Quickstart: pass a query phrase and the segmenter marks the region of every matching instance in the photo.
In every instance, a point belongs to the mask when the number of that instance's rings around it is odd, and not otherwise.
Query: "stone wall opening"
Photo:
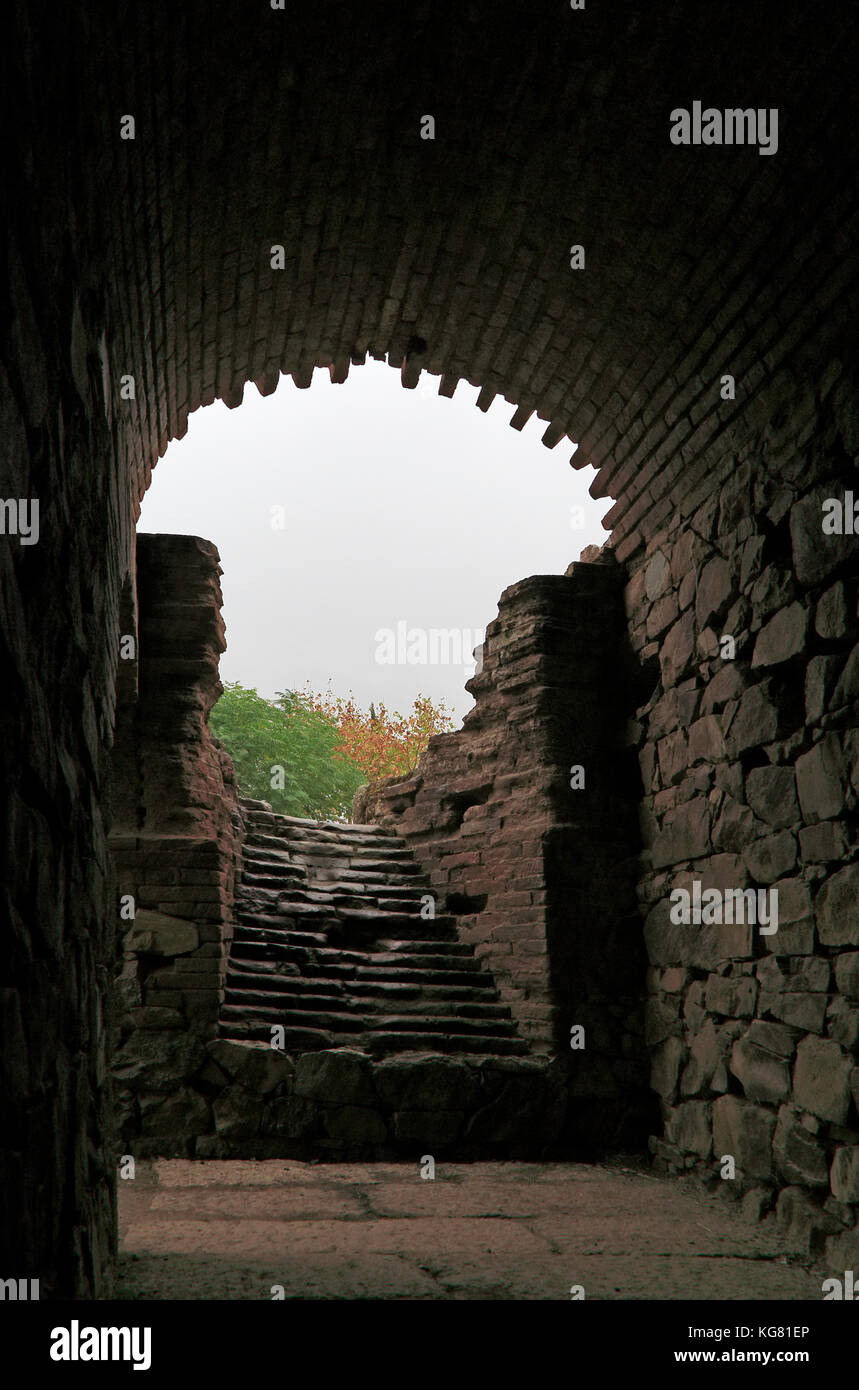
[[[154,462],[197,406],[218,397],[237,405],[248,380],[272,391],[282,369],[302,384],[316,366],[340,376],[369,354],[479,383],[579,439],[578,457],[599,467],[594,493],[616,499],[607,519],[629,577],[625,595],[631,644],[645,670],[658,660],[661,687],[631,723],[644,783],[639,901],[646,916],[651,1002],[644,1024],[666,1128],[653,1144],[660,1162],[717,1179],[722,1155],[735,1158],[735,1185],[826,1249],[840,1270],[855,1257],[859,1115],[856,1099],[856,454],[856,186],[842,124],[853,82],[850,47],[808,5],[788,4],[776,29],[762,8],[717,24],[706,7],[644,15],[639,4],[515,11],[487,27],[471,5],[440,22],[437,8],[364,5],[355,29],[328,3],[263,17],[192,2],[98,14],[16,5],[7,34],[15,139],[8,148],[7,288],[2,307],[3,498],[40,498],[39,545],[3,535],[4,783],[10,791],[1,879],[10,931],[4,963],[3,1191],[9,1268],[38,1271],[47,1292],[92,1296],[110,1290],[116,1155],[107,1048],[118,915],[106,838],[106,790],[116,713],[123,582],[132,571],[136,510]],[[673,145],[668,113],[714,88],[716,101],[779,109],[782,143],[771,158],[751,148]],[[778,950],[763,935],[671,923],[668,894],[695,881],[717,889],[779,889]],[[422,112],[434,112],[435,141],[421,139]],[[587,269],[573,269],[570,248],[583,244]]]

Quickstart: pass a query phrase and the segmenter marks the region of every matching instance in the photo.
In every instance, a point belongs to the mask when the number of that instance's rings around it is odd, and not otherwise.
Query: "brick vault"
[[[462,378],[510,401],[518,426],[534,411],[546,422],[545,444],[578,441],[573,463],[597,466],[593,494],[616,499],[608,520],[625,583],[629,641],[658,684],[628,731],[643,773],[638,893],[650,961],[645,1039],[665,1117],[659,1159],[680,1168],[732,1153],[744,1182],[799,1194],[830,1241],[854,1240],[859,1184],[857,917],[857,599],[854,525],[824,532],[820,514],[830,498],[851,518],[859,486],[855,462],[856,172],[849,139],[850,45],[804,3],[725,18],[711,7],[387,5],[94,4],[78,9],[17,3],[7,17],[4,82],[7,280],[2,303],[2,487],[3,825],[2,1140],[5,1264],[42,1279],[46,1290],[98,1295],[108,1290],[115,1229],[115,1155],[108,1046],[117,919],[106,788],[115,718],[121,613],[133,586],[135,520],[153,465],[196,407],[219,397],[236,406],[248,380],[270,393],[283,371],[305,386],[320,367],[338,380],[369,355],[388,360],[412,387],[421,368],[441,374],[444,394]],[[668,919],[669,892],[694,885],[780,890],[779,948],[757,930],[681,927]],[[669,115],[695,104],[778,112],[779,147],[671,143]],[[39,543],[27,544],[14,516],[28,499],[39,499]]]

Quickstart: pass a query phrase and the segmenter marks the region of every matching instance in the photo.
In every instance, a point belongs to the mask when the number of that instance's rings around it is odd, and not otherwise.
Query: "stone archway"
[[[567,433],[599,471],[593,491],[618,499],[607,519],[630,577],[626,595],[632,644],[643,664],[660,661],[660,691],[639,719],[646,851],[639,885],[653,967],[648,1033],[668,1127],[661,1159],[680,1166],[729,1150],[746,1176],[770,1189],[789,1179],[852,1210],[857,1194],[852,906],[855,902],[855,554],[851,531],[820,537],[822,503],[845,500],[855,481],[856,428],[849,361],[855,346],[855,269],[846,257],[856,200],[840,122],[848,90],[848,47],[801,4],[787,5],[774,32],[763,12],[723,25],[708,12],[645,14],[639,5],[529,14],[467,5],[453,18],[428,1],[410,8],[364,5],[353,21],[328,4],[255,16],[199,3],[57,14],[46,5],[17,6],[8,38],[15,68],[6,90],[17,138],[6,154],[12,184],[0,397],[6,434],[2,497],[40,499],[39,545],[3,534],[3,645],[9,675],[2,750],[9,801],[3,881],[10,932],[4,989],[8,1119],[3,1175],[15,1259],[39,1270],[46,1289],[98,1294],[108,1286],[114,1203],[106,1054],[115,912],[102,809],[115,702],[121,591],[131,563],[136,510],[153,464],[196,406],[219,397],[236,405],[248,379],[271,391],[281,369],[304,385],[318,366],[339,378],[368,352],[404,366],[407,385],[420,365],[509,398],[520,422],[534,409],[547,421],[547,444]],[[827,965],[789,968],[753,943],[679,938],[663,921],[673,879],[701,874],[721,884],[784,883],[786,958]],[[669,139],[669,113],[709,93],[716,105],[779,109],[781,144],[772,158],[750,148],[676,147]],[[725,633],[738,641],[733,665],[714,643]],[[435,117],[435,140],[420,138],[424,114]],[[272,246],[285,247],[284,270],[272,269]]]

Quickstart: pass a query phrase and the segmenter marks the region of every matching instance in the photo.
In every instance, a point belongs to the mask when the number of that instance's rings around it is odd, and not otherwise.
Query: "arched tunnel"
[[[674,1172],[733,1156],[748,1188],[799,1190],[838,1219],[821,1230],[845,1252],[859,1249],[859,710],[856,164],[850,115],[856,51],[847,20],[789,0],[778,9],[615,3],[340,5],[165,3],[64,6],[15,2],[7,19],[3,99],[7,133],[0,458],[3,696],[2,1184],[5,1265],[39,1273],[46,1294],[107,1297],[115,1253],[117,1136],[111,1067],[118,882],[112,850],[110,778],[140,503],[157,461],[197,408],[219,399],[238,407],[247,382],[270,394],[284,372],[303,388],[320,369],[339,382],[369,357],[386,360],[410,389],[423,371],[440,375],[443,395],[461,380],[508,401],[517,428],[536,412],[548,447],[569,448],[573,467],[594,466],[593,496],[613,498],[605,563],[617,602],[593,635],[574,629],[615,700],[627,752],[614,751],[599,824],[628,827],[624,876],[585,883],[560,841],[544,845],[560,893],[547,926],[555,1004],[562,1014],[576,974],[601,957],[600,914],[615,891],[631,945],[610,947],[636,963],[621,988],[642,1002],[637,1115],[661,1103],[650,1151]],[[778,936],[711,914],[685,923],[671,912],[675,890],[700,904],[702,891],[778,893]],[[556,783],[579,761],[555,714],[544,750]],[[591,934],[571,939],[565,905],[591,894]],[[676,111],[688,112],[688,143],[677,142]],[[616,647],[602,641],[617,618]]]

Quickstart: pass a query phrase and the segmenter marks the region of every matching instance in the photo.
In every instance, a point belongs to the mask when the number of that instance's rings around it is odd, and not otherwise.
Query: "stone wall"
[[[834,1262],[859,1254],[855,1225],[859,1202],[859,622],[857,618],[857,540],[854,534],[824,534],[825,500],[858,498],[856,384],[840,360],[832,358],[812,386],[803,376],[787,377],[707,455],[713,486],[699,505],[681,506],[652,537],[625,590],[632,640],[643,661],[659,660],[660,683],[641,715],[643,870],[639,888],[650,960],[646,1039],[653,1056],[653,1084],[662,1099],[664,1135],[652,1139],[658,1165],[718,1174],[724,1154],[736,1160],[735,1190],[747,1192],[753,1211],[777,1201],[780,1219],[814,1244],[829,1236]],[[678,921],[682,900],[669,895],[699,882],[701,890],[762,889],[765,913],[777,892],[778,925]]]
[[[121,684],[112,784],[113,827],[109,842],[116,867],[122,961],[118,980],[120,1004],[115,1064],[122,1142],[136,1153],[157,1151],[161,1137],[193,1124],[193,1098],[182,1089],[187,1057],[201,1041],[215,1036],[232,925],[232,908],[240,831],[232,761],[208,729],[209,712],[223,689],[218,678],[218,660],[225,646],[217,549],[197,537],[140,534],[137,539],[137,629],[122,636],[135,638],[134,656],[120,660]],[[136,691],[125,671],[126,661],[136,666]]]
[[[572,565],[567,575],[530,578],[504,590],[483,646],[482,670],[466,684],[477,702],[458,732],[434,737],[414,774],[362,789],[355,801],[355,819],[369,819],[399,832],[429,875],[441,910],[456,915],[458,934],[486,959],[522,1033],[536,1052],[554,1052],[567,1060],[570,1091],[566,1136],[574,1152],[590,1144],[635,1144],[649,1113],[643,1039],[643,977],[645,964],[636,899],[638,771],[629,755],[627,719],[648,680],[627,646],[622,605],[622,572],[607,552],[601,563]],[[571,1048],[571,1029],[584,1027],[584,1047]]]
[[[134,1156],[184,1156],[234,1158],[299,1158],[325,1161],[415,1159],[425,1154],[460,1161],[495,1158],[537,1159],[558,1155],[565,1101],[562,1070],[536,1058],[405,1054],[379,1059],[347,1047],[287,1055],[268,1044],[150,1033],[121,1074],[129,1094],[137,1099],[144,1120],[141,1136],[134,1138],[126,1121],[125,1140]],[[167,1094],[162,1103],[154,1102],[150,1084],[156,1079]]]

